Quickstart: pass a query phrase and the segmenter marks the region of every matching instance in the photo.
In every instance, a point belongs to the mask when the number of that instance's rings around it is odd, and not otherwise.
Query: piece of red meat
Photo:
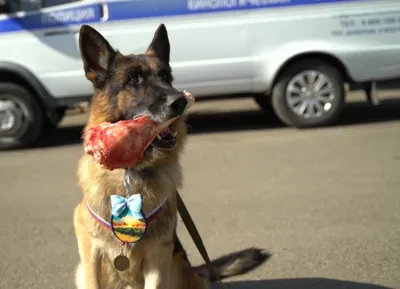
[[[104,167],[111,170],[117,168],[124,168],[138,162],[142,159],[144,151],[156,136],[158,132],[156,128],[158,124],[152,121],[145,115],[134,120],[126,120],[115,123],[104,123],[89,129],[84,133],[85,152],[93,156],[94,160],[101,164]]]
[[[95,161],[102,165],[105,168],[112,170],[118,168],[127,168],[139,162],[143,157],[144,152],[154,139],[171,123],[176,119],[174,119],[162,124],[152,121],[148,116],[141,116],[132,120],[125,120],[114,123],[103,123],[97,126],[92,127],[85,131],[83,135],[84,145],[85,152],[93,157]],[[185,92],[188,101],[187,110],[194,102],[194,98],[190,93]]]

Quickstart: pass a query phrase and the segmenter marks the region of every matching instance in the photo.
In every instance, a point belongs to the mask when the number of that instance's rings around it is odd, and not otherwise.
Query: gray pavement
[[[226,280],[229,289],[354,288],[360,289],[400,288],[400,100],[388,99],[381,108],[371,108],[367,105],[354,103],[349,106],[339,125],[330,128],[301,131],[283,127],[260,113],[251,100],[198,102],[190,118],[192,132],[182,161],[185,174],[183,197],[197,225],[211,256],[215,257],[253,246],[268,250],[272,255],[265,264],[248,274]],[[61,128],[44,138],[39,147],[27,150],[0,153],[0,176],[1,190],[0,213],[0,289],[73,288],[73,272],[78,260],[77,247],[72,225],[72,210],[81,197],[75,179],[76,164],[81,152],[79,134],[86,115],[67,117]],[[196,264],[201,263],[201,259],[182,224],[179,230],[190,258]]]

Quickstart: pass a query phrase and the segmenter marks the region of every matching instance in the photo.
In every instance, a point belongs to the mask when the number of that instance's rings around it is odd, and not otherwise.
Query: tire
[[[33,94],[22,86],[11,83],[0,83],[0,149],[14,149],[28,147],[35,143],[39,136],[40,135],[43,123],[43,113]],[[14,121],[10,121],[7,126],[6,121],[14,118]],[[7,118],[3,118],[6,114]]]
[[[52,131],[56,129],[61,121],[62,121],[66,113],[67,109],[67,107],[61,106],[63,107],[59,107],[52,109],[51,114],[51,116],[47,116],[44,120],[43,129],[45,131]]]
[[[256,103],[262,110],[268,119],[268,121],[270,121],[273,123],[281,123],[280,119],[277,116],[272,106],[271,99],[271,95],[265,94],[260,94],[253,96],[253,98]]]
[[[253,96],[254,100],[261,109],[268,115],[272,113],[275,114],[275,113],[272,107],[271,99],[271,95],[262,94],[258,94],[258,95]]]
[[[343,110],[345,98],[344,81],[341,72],[334,66],[322,60],[316,59],[311,60],[303,60],[295,63],[283,71],[273,88],[272,97],[272,106],[279,119],[286,125],[301,128],[306,128],[326,126],[334,123],[339,117]],[[307,92],[301,92],[303,98],[290,98],[294,101],[292,107],[289,100],[290,94],[286,91],[297,86],[298,82],[302,74],[311,74],[317,76],[317,81],[321,75],[325,77],[327,81],[327,85],[323,85],[319,93],[311,91],[310,87],[306,88]],[[301,104],[306,100],[310,104],[302,114],[303,108]],[[298,89],[292,93],[300,95],[300,90]],[[327,94],[322,92],[326,91],[331,91]]]

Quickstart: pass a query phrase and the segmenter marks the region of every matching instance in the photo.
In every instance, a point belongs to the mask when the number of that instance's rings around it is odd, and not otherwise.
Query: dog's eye
[[[139,84],[141,80],[141,78],[137,75],[131,75],[129,78],[129,83],[135,85]]]

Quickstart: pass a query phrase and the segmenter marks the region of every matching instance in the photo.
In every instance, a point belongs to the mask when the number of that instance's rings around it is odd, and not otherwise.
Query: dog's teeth
[[[172,132],[172,136],[175,137],[176,137],[178,132],[176,131],[174,132]]]
[[[162,140],[162,137],[159,135],[156,137],[160,140]]]

